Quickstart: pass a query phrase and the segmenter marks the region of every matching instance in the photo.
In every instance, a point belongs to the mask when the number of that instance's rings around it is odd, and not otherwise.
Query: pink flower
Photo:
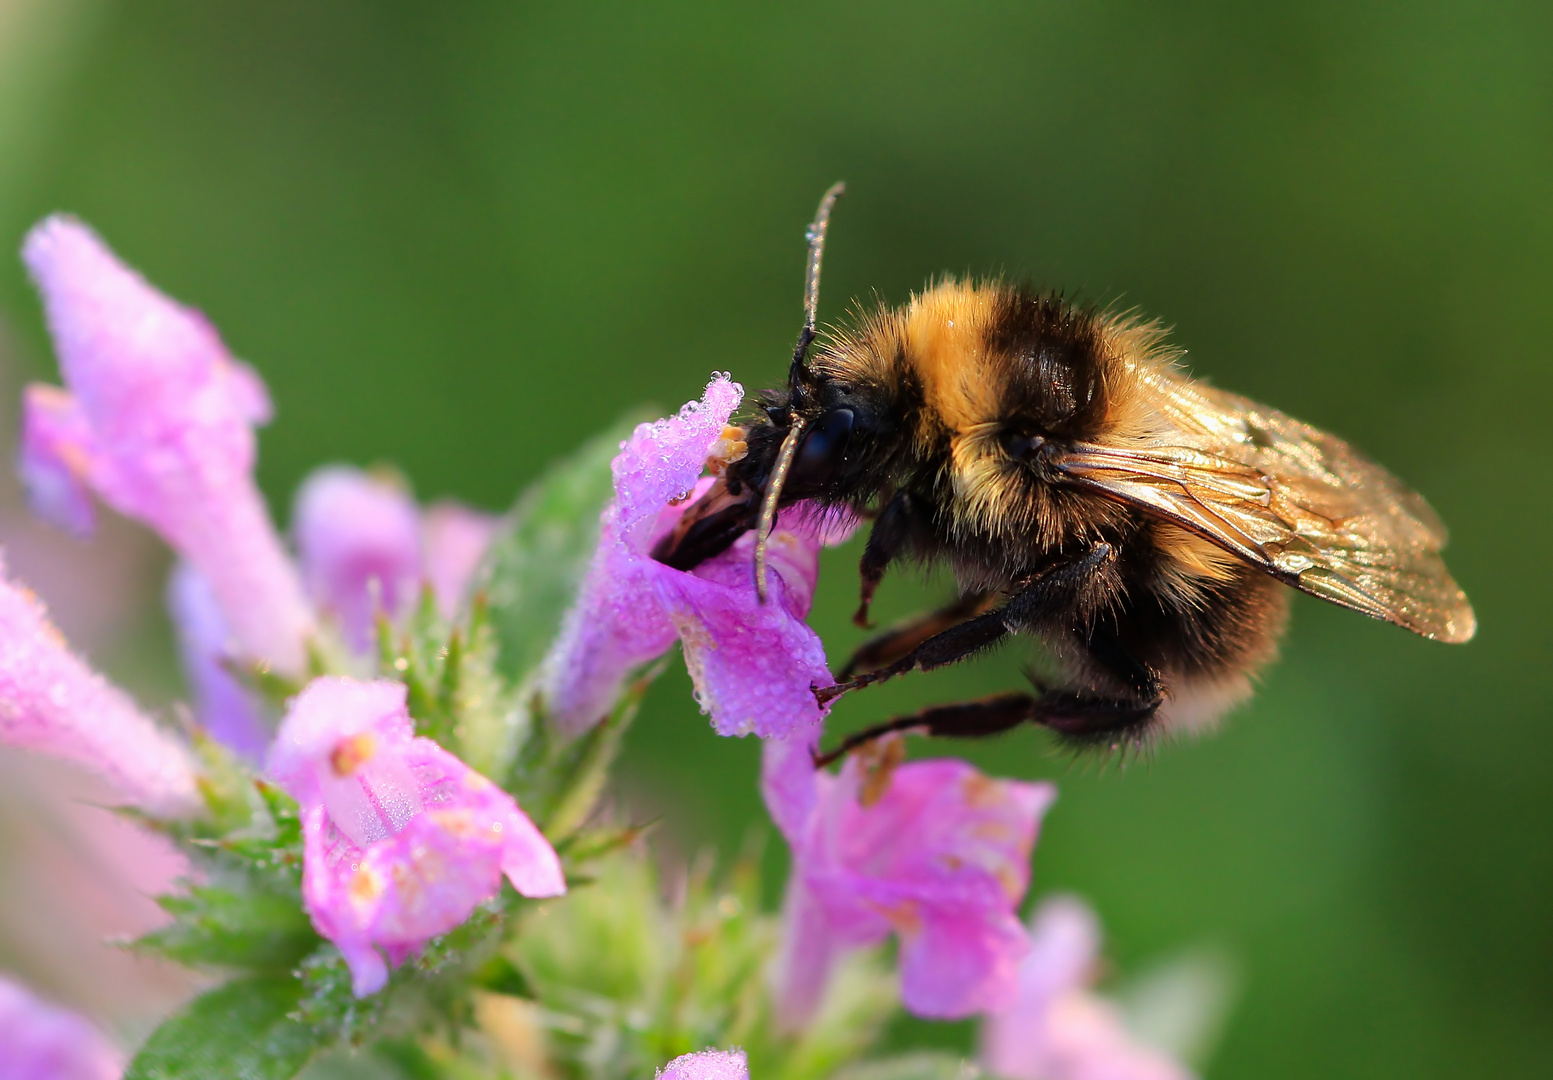
[[[464,599],[476,571],[496,533],[500,518],[445,499],[427,507],[422,516],[425,574],[433,588],[444,618],[452,618]]]
[[[1031,948],[1021,965],[1016,999],[988,1015],[982,1030],[981,1062],[991,1074],[1010,1080],[1191,1080],[1191,1071],[1161,1053],[1141,1045],[1130,1036],[1113,1006],[1088,991],[1099,955],[1099,925],[1093,913],[1079,900],[1063,896],[1046,900],[1031,921]]]
[[[337,617],[349,643],[359,651],[372,643],[374,621],[380,612],[395,620],[413,606],[423,585],[431,585],[442,615],[452,618],[496,530],[498,519],[453,502],[443,501],[422,512],[408,492],[391,479],[345,466],[328,466],[315,471],[298,491],[292,523],[307,589],[319,608]]]
[[[813,516],[788,510],[771,540],[771,593],[766,605],[756,598],[752,566],[752,534],[687,574],[651,559],[653,542],[670,530],[696,494],[705,462],[742,397],[742,388],[723,375],[709,382],[702,400],[685,405],[677,416],[638,426],[612,464],[616,496],[603,515],[599,546],[576,603],[546,664],[549,714],[565,729],[581,731],[605,716],[630,670],[681,642],[700,703],[721,735],[779,736],[817,722],[822,715],[811,688],[832,683],[821,641],[805,623],[818,571],[818,548],[842,540],[850,529],[830,527]]]
[[[396,965],[431,938],[462,923],[476,906],[496,896],[503,873],[524,896],[547,897],[566,892],[558,855],[508,794],[427,738],[414,737],[404,685],[385,681],[366,683],[344,678],[318,678],[296,698],[280,728],[269,758],[269,771],[301,805],[304,840],[303,898],[316,929],[340,949],[351,969],[356,996],[373,994],[387,982],[389,964]]]
[[[33,386],[27,392],[21,464],[36,510],[80,532],[92,525],[88,488],[118,511],[152,526],[208,581],[245,656],[292,675],[302,672],[311,619],[297,579],[252,478],[255,449],[253,426],[267,420],[270,406],[261,381],[251,369],[232,358],[205,317],[170,300],[117,260],[95,234],[74,219],[55,216],[32,229],[22,254],[42,294],[67,391]]]
[[[960,1018],[1000,1005],[1013,995],[1028,940],[1015,912],[1028,884],[1029,863],[1040,819],[1056,795],[1051,784],[992,780],[963,761],[951,759],[924,760],[899,766],[870,806],[863,803],[861,768],[852,757],[837,776],[813,768],[810,757],[815,735],[811,733],[765,743],[762,788],[769,810],[793,850],[793,864],[784,911],[784,942],[777,973],[779,1021],[790,1030],[805,1026],[822,997],[834,961],[845,950],[879,943],[892,933],[899,936],[902,1002],[909,1011],[928,1018]]]
[[[726,1052],[709,1049],[683,1055],[675,1059],[656,1073],[656,1080],[750,1080],[746,1056],[743,1051],[735,1050]]]
[[[97,1029],[81,1016],[41,1000],[20,984],[0,976],[0,1080],[118,1080],[122,1073],[123,1059]]]
[[[186,562],[178,562],[169,577],[166,602],[176,630],[184,669],[193,694],[196,718],[212,737],[250,762],[261,761],[271,736],[259,703],[227,666],[239,657],[239,649],[212,589],[196,569]]]
[[[421,533],[418,506],[403,488],[387,479],[344,466],[329,466],[313,472],[298,491],[292,526],[307,588],[318,607],[338,617],[350,645],[363,650],[372,640],[374,619],[380,610],[394,620],[414,601],[421,581]]]
[[[125,693],[107,682],[76,657],[50,622],[41,603],[32,593],[5,580],[0,562],[0,742],[61,757],[92,769],[110,781],[130,802],[152,813],[171,816],[190,813],[200,806],[193,763],[185,749],[146,717]]]

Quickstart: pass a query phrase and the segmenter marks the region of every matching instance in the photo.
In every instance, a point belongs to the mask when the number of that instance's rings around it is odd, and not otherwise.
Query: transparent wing
[[[1472,638],[1477,624],[1471,606],[1438,555],[1447,538],[1443,523],[1421,497],[1339,439],[1247,399],[1189,381],[1167,370],[1144,375],[1143,388],[1158,424],[1120,447],[1080,444],[1054,462],[1074,482],[1155,513],[1193,531],[1300,590],[1445,642],[1461,642]]]

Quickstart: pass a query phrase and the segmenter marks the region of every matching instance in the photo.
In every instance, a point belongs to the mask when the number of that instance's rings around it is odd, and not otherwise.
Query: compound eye
[[[855,414],[851,408],[838,408],[825,413],[812,425],[804,436],[790,474],[790,479],[804,486],[820,485],[829,480],[842,462],[855,422]]]
[[[1042,436],[1012,431],[1004,433],[1002,440],[1005,451],[1011,459],[1021,461],[1029,461],[1034,459],[1046,442]]]

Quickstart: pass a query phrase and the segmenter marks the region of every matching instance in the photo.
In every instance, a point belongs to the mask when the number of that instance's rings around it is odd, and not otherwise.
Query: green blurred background
[[[301,476],[320,461],[398,462],[425,497],[451,495],[497,509],[553,457],[641,401],[677,406],[721,368],[753,387],[780,379],[799,318],[803,226],[827,183],[848,180],[827,258],[822,318],[875,291],[894,303],[940,271],[1002,271],[1159,315],[1174,326],[1194,371],[1353,439],[1423,491],[1454,529],[1449,561],[1476,604],[1482,629],[1470,646],[1447,648],[1307,599],[1297,603],[1282,662],[1221,734],[1120,769],[1065,761],[1034,731],[972,749],[996,773],[1057,777],[1063,790],[1035,857],[1035,889],[1073,888],[1096,902],[1123,970],[1191,943],[1214,942],[1237,957],[1243,992],[1209,1076],[1220,1079],[1553,1075],[1553,711],[1549,707],[1549,297],[1553,292],[1553,6],[1538,2],[1232,3],[682,4],[0,0],[0,246],[13,251],[30,222],[55,208],[78,212],[169,293],[203,308],[270,383],[279,417],[262,439],[261,480],[281,517]],[[736,844],[762,816],[753,786],[758,746],[710,734],[679,671],[658,684],[628,746],[627,787],[680,848]],[[952,673],[901,682],[844,703],[836,722],[847,727],[933,701],[1018,683],[1016,652]],[[7,383],[53,371],[36,304],[15,259],[0,261]],[[850,646],[856,547],[831,554],[815,618],[834,656]],[[173,678],[162,630],[101,647],[102,659],[150,696]],[[905,613],[937,590],[889,581],[879,614]],[[898,1035],[955,1044],[969,1029],[919,1026]]]

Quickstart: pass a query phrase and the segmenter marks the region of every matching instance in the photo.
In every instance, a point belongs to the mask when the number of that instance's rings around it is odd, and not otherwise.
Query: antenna
[[[805,320],[796,345],[789,373],[789,387],[795,389],[810,346],[816,335],[818,293],[824,246],[830,217],[836,202],[845,191],[845,183],[838,181],[827,190],[821,199],[815,218],[806,232],[808,247],[804,295]],[[767,599],[767,546],[776,520],[780,496],[798,449],[803,426],[795,412],[789,409],[789,428],[767,483],[760,510],[754,554],[754,568],[757,597],[763,605]]]

